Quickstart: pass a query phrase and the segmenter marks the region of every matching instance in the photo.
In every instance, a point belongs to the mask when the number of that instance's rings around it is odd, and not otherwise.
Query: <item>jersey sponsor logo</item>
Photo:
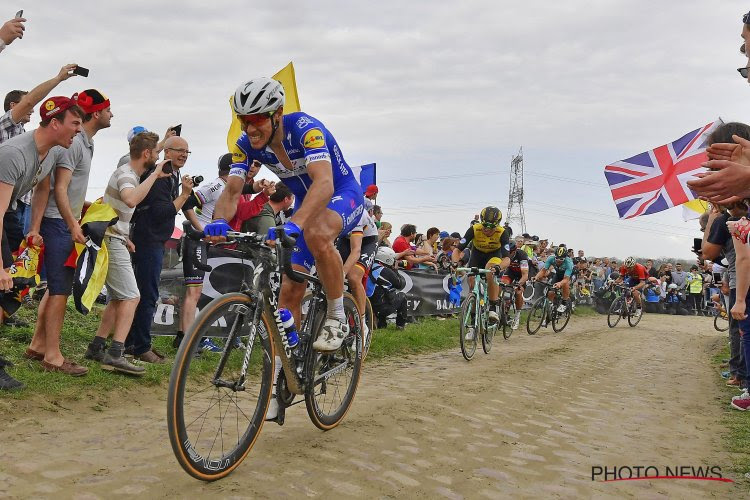
[[[320,148],[325,146],[325,141],[323,133],[319,128],[313,128],[305,133],[303,140],[303,146],[307,149],[313,149]]]
[[[331,198],[331,202],[334,203],[338,201],[343,201],[343,197],[339,195],[338,195]]]
[[[296,149],[291,149],[287,150],[287,152],[289,155],[300,154],[301,152],[300,150]]]
[[[311,155],[310,155],[306,157],[308,163],[314,162],[317,161],[329,161],[330,163],[330,155],[326,153],[319,153]]]
[[[333,150],[335,158],[341,173],[346,176],[349,172],[348,171],[344,165],[342,156],[341,155],[340,151],[337,145],[334,145]]]
[[[363,205],[359,205],[346,219],[346,226],[350,225],[353,221],[358,220],[358,216],[360,218],[363,211]]]
[[[234,167],[230,169],[229,176],[235,176],[240,177],[243,179],[245,179],[247,175],[247,170],[244,168],[238,167]]]
[[[242,163],[246,161],[247,157],[244,152],[237,150],[232,152],[232,157],[233,163]]]
[[[306,126],[314,122],[305,116],[302,116],[297,120],[296,125],[299,129],[303,129]]]

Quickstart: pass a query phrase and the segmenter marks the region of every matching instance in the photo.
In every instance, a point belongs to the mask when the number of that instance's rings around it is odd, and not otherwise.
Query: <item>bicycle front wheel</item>
[[[729,330],[729,318],[725,312],[721,311],[715,315],[714,320],[714,326],[717,331],[722,332]]]
[[[170,442],[178,462],[187,473],[198,479],[212,481],[224,477],[234,470],[248,454],[260,433],[271,396],[274,353],[266,318],[254,325],[255,304],[246,294],[234,293],[215,298],[202,310],[182,341],[171,372],[167,400],[167,423]],[[216,324],[229,333],[226,339],[213,339],[223,348],[222,352],[199,351],[201,338],[216,334]]]
[[[479,320],[476,313],[476,295],[470,294],[464,301],[461,307],[460,338],[460,345],[462,354],[467,361],[471,360],[476,352],[477,344],[477,337],[479,334],[478,328]]]
[[[529,311],[526,322],[527,332],[530,335],[535,335],[541,327],[545,319],[547,298],[544,295],[534,302],[533,306]]]
[[[326,353],[313,351],[312,344],[322,329],[326,315],[326,307],[321,307],[313,321],[313,328],[305,366],[305,378],[307,385],[305,393],[305,401],[309,417],[315,426],[322,430],[329,430],[337,426],[347,414],[356,393],[361,371],[363,345],[361,319],[360,313],[352,296],[348,293],[344,293],[344,306],[346,321],[349,327],[349,333],[337,351]]]
[[[623,310],[625,304],[624,297],[621,296],[615,299],[612,303],[609,310],[607,318],[607,323],[610,328],[614,328],[619,322],[622,316]]]
[[[630,327],[635,327],[640,321],[643,315],[643,305],[641,308],[640,314],[636,315],[636,305],[634,301],[629,307],[628,316],[628,323]]]

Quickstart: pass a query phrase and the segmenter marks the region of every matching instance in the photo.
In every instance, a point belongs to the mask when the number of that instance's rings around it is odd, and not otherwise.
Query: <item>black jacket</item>
[[[131,238],[137,249],[139,245],[152,246],[162,246],[172,235],[177,213],[173,201],[178,197],[178,181],[174,174],[169,177],[157,179],[143,201],[136,207],[131,234]],[[150,175],[152,171],[146,171],[140,180]]]

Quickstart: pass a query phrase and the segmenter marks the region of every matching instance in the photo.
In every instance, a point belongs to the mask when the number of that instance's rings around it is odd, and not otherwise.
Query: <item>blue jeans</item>
[[[750,320],[742,320],[738,321],[733,319],[729,312],[730,322],[729,334],[730,340],[730,351],[729,368],[730,374],[747,381],[748,374],[747,367],[748,359],[746,350],[743,354],[743,348],[746,349],[750,348],[750,327]],[[736,288],[730,289],[729,310],[730,312],[736,301]],[[750,295],[745,303],[750,304]],[[746,333],[741,336],[741,331]]]
[[[151,350],[151,330],[157,301],[159,297],[159,284],[165,250],[163,245],[152,247],[136,244],[136,251],[133,255],[133,264],[136,280],[140,294],[140,298],[129,334],[125,343],[126,347],[133,347],[133,355],[141,355]]]

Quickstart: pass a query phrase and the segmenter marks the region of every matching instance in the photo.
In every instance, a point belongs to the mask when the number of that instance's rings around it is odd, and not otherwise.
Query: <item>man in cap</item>
[[[86,240],[79,224],[86,196],[94,149],[93,138],[98,131],[110,127],[112,116],[109,99],[96,89],[88,89],[78,94],[77,101],[84,114],[82,127],[67,152],[68,162],[57,166],[51,174],[39,183],[36,189],[40,192],[39,200],[45,192],[49,197],[45,207],[34,205],[32,211],[31,231],[40,233],[45,242],[45,251],[44,255],[48,287],[39,307],[34,336],[25,354],[27,358],[58,366],[65,360],[60,350],[60,337],[66,310],[67,300],[72,291],[74,268],[64,266],[76,242],[84,245]]]
[[[129,130],[126,137],[129,145],[135,136],[141,133],[150,131],[145,127],[140,125],[136,125]],[[173,136],[176,136],[176,132],[170,127],[166,132],[163,139],[158,143],[155,151],[158,155],[164,149],[164,145],[167,139]],[[129,163],[131,159],[129,151],[119,159],[117,168]]]
[[[0,215],[4,216],[7,208],[14,208],[16,200],[28,192],[39,183],[46,179],[54,167],[66,165],[70,168],[66,150],[71,146],[76,135],[80,132],[84,114],[74,100],[66,97],[56,96],[44,100],[39,110],[41,121],[40,126],[32,132],[19,135],[3,143],[0,148]],[[42,360],[42,367],[48,371],[58,371],[72,375],[84,375],[87,369],[65,359],[60,355],[58,359]],[[49,189],[35,189],[32,204],[36,212],[45,210],[49,196]],[[13,287],[12,278],[4,269],[0,269],[0,290],[9,292]],[[12,263],[10,248],[3,237],[3,267],[9,267]],[[38,231],[32,228],[26,236],[35,244],[42,244],[42,238]]]
[[[378,187],[374,184],[370,184],[366,189],[364,195],[364,197],[370,199],[374,203],[376,199],[377,195],[379,191]]]

